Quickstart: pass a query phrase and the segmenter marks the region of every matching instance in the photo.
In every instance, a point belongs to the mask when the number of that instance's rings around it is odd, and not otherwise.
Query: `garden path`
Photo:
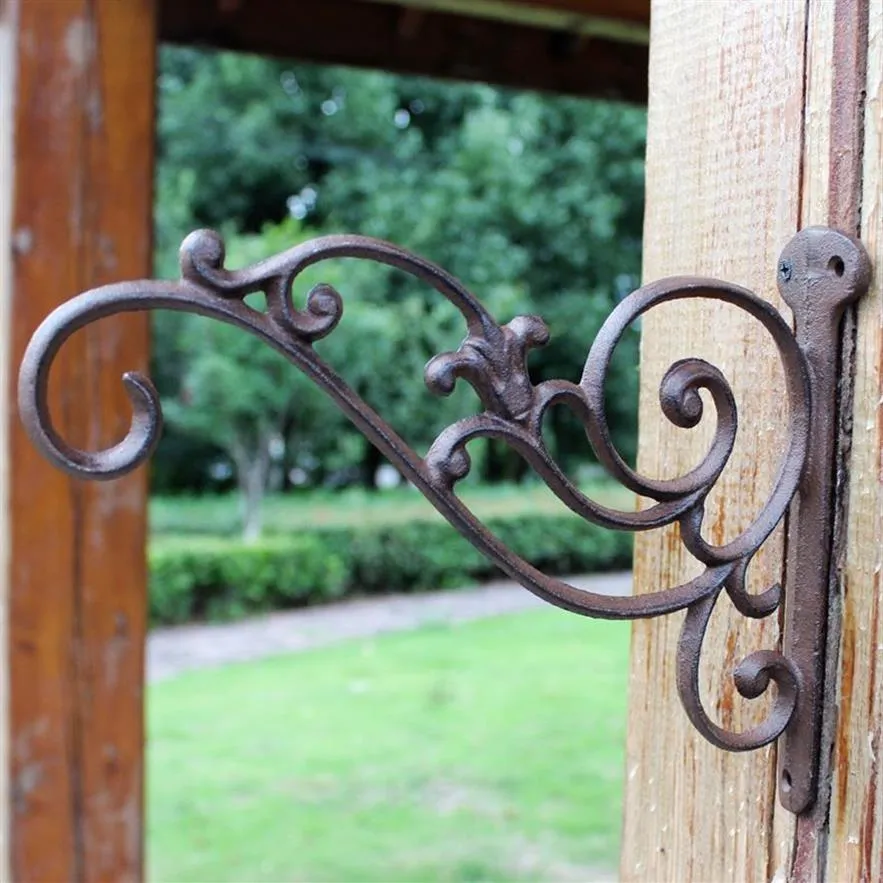
[[[160,681],[188,671],[306,650],[353,638],[365,638],[389,632],[408,630],[434,623],[456,623],[539,607],[544,603],[515,583],[500,581],[465,589],[391,595],[344,601],[334,604],[270,614],[233,623],[187,625],[153,630],[147,639],[147,678],[149,682]],[[613,595],[625,595],[631,592],[631,573],[610,573],[568,578],[570,584],[596,592]]]

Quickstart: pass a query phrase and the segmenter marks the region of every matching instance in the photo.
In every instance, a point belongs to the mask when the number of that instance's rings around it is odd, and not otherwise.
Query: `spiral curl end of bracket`
[[[698,602],[688,610],[678,642],[676,676],[678,692],[689,719],[700,734],[718,748],[738,752],[755,750],[776,740],[790,723],[797,707],[800,685],[800,674],[791,661],[777,651],[765,650],[753,652],[741,660],[733,671],[734,684],[740,695],[749,700],[756,700],[764,694],[773,682],[778,688],[770,710],[761,723],[745,731],[733,732],[713,723],[702,702],[699,678],[701,652],[706,630],[716,599],[716,595]]]
[[[226,258],[226,247],[223,237],[214,230],[200,229],[187,234],[179,249],[179,261],[182,279],[197,283],[216,279],[217,272],[223,269]]]
[[[544,600],[582,615],[613,619],[638,619],[687,610],[678,646],[678,690],[689,718],[704,737],[721,748],[742,752],[770,743],[788,727],[801,700],[801,673],[789,658],[773,650],[746,655],[733,672],[735,688],[746,699],[758,699],[774,684],[777,690],[765,720],[745,732],[733,733],[713,722],[703,707],[699,689],[699,662],[710,614],[723,593],[744,616],[760,618],[777,612],[784,594],[777,585],[756,596],[745,589],[748,563],[783,517],[800,484],[808,459],[812,389],[807,357],[790,326],[770,304],[743,288],[716,280],[676,277],[651,283],[626,296],[609,315],[592,344],[579,383],[553,379],[534,384],[526,365],[529,350],[547,344],[550,330],[538,316],[518,316],[500,325],[458,280],[439,267],[390,243],[356,236],[322,236],[240,270],[226,270],[224,239],[214,231],[198,230],[186,237],[180,251],[181,281],[124,283],[90,291],[59,307],[37,330],[24,356],[19,381],[19,410],[32,441],[52,463],[76,477],[110,479],[134,469],[152,454],[162,426],[162,410],[153,384],[137,372],[124,375],[124,383],[134,412],[131,427],[121,443],[91,454],[68,445],[54,428],[48,408],[48,374],[58,350],[75,330],[114,313],[159,308],[202,314],[239,327],[279,351],[329,395],[352,422],[459,531],[502,570]],[[673,479],[652,479],[631,469],[613,445],[606,412],[605,383],[615,348],[631,324],[658,304],[696,298],[722,302],[741,309],[764,327],[780,355],[786,383],[788,441],[769,498],[752,523],[735,540],[715,546],[702,536],[706,497],[727,466],[739,428],[736,404],[730,384],[716,367],[698,358],[675,362],[663,376],[658,396],[663,415],[678,428],[692,429],[704,419],[703,391],[711,398],[717,422],[708,451],[693,469]],[[435,395],[449,395],[460,378],[473,387],[483,409],[443,430],[422,458],[319,357],[312,344],[333,331],[343,316],[344,300],[334,287],[321,283],[310,290],[302,308],[295,307],[292,293],[296,279],[305,268],[334,258],[359,258],[399,269],[432,288],[460,310],[467,332],[459,348],[431,358],[423,373],[426,384]],[[491,534],[454,492],[471,467],[467,444],[480,438],[499,440],[517,452],[566,506],[585,521],[614,529],[641,531],[678,523],[685,548],[706,567],[699,575],[681,585],[629,597],[609,597],[585,591],[539,572]],[[582,425],[595,457],[618,483],[654,503],[636,513],[611,509],[586,496],[560,468],[544,443],[541,426],[553,407],[566,407]],[[796,240],[788,247],[789,301],[804,294],[794,288],[797,277],[815,279],[812,247],[820,254],[836,247],[851,278],[853,256],[843,246],[841,233],[811,241]],[[246,304],[247,295],[263,291],[268,307],[264,314]]]
[[[19,376],[18,400],[22,422],[33,444],[49,461],[71,476],[96,480],[111,480],[122,476],[142,465],[150,458],[160,439],[163,423],[163,414],[158,394],[151,380],[138,372],[125,372],[122,381],[133,412],[130,427],[123,439],[109,448],[98,451],[85,451],[68,444],[57,432],[49,412],[48,399],[48,380],[51,358],[45,359],[45,351],[39,344],[46,334],[55,344],[55,353],[67,335],[63,327],[55,327],[50,316],[32,341],[23,359]]]
[[[720,370],[702,359],[682,359],[670,366],[662,379],[659,398],[662,411],[670,422],[680,428],[690,429],[699,425],[703,416],[704,406],[700,393],[701,388],[713,391],[718,408],[718,420],[724,424],[728,443],[724,447],[729,452],[735,439],[736,427],[736,415],[735,402],[729,385]]]
[[[312,343],[330,334],[339,323],[343,315],[343,299],[333,286],[323,283],[315,285],[307,294],[304,310],[294,308],[291,290],[294,279],[283,279],[270,285],[267,290],[268,314],[280,327],[283,331],[305,342]]]
[[[331,285],[324,283],[320,283],[311,288],[307,295],[306,302],[306,308],[309,313],[314,316],[321,325],[321,335],[325,336],[333,330],[343,316],[343,299],[337,290]]]

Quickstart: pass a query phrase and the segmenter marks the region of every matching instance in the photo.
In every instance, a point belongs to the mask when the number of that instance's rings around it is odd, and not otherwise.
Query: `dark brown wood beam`
[[[347,65],[438,77],[482,81],[505,86],[646,103],[647,92],[648,46],[583,35],[564,29],[550,29],[392,4],[354,0],[320,0],[299,3],[257,0],[160,0],[159,37],[164,41],[286,57],[309,62]]]
[[[533,28],[552,30],[565,30],[581,34],[607,38],[617,42],[649,44],[650,0],[362,0],[367,2],[404,7],[523,25]]]
[[[617,20],[650,25],[650,0],[505,0],[506,5],[550,9],[560,12],[568,12],[587,17],[609,18]]]

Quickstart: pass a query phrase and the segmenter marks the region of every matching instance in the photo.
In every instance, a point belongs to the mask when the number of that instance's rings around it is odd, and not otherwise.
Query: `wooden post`
[[[70,480],[43,461],[23,434],[13,403],[17,369],[25,344],[41,319],[57,304],[84,289],[113,280],[144,276],[150,271],[155,31],[153,0],[5,0],[0,17],[3,75],[0,79],[0,135],[6,146],[0,166],[0,272],[4,423],[0,451],[2,504],[3,594],[8,686],[3,706],[8,772],[0,803],[7,811],[1,879],[76,881],[137,879],[143,875],[143,661],[146,613],[144,548],[146,483],[144,471],[113,484],[90,485]],[[58,366],[53,406],[61,430],[75,444],[96,448],[120,437],[128,423],[128,406],[119,377],[125,369],[145,369],[148,355],[147,320],[138,316],[104,321],[72,341]]]
[[[13,178],[13,99],[15,64],[16,11],[12,4],[0,2],[0,354],[0,414],[9,414],[11,387],[9,378],[10,366],[8,358],[10,321],[9,312],[9,294],[11,286],[12,262],[11,250],[7,245],[11,240],[11,195]],[[8,625],[7,602],[8,594],[10,514],[9,509],[9,456],[8,433],[3,430],[0,434],[0,658],[5,658],[8,641]],[[9,756],[9,674],[3,668],[0,672],[0,878],[9,879],[9,846],[10,818],[8,765],[6,760]]]
[[[852,447],[838,501],[840,547],[835,547],[828,667],[832,673],[821,794],[814,811],[798,821],[778,805],[775,748],[740,756],[716,750],[693,732],[678,703],[672,668],[680,618],[638,624],[634,627],[622,878],[629,881],[880,880],[883,821],[875,774],[881,743],[880,647],[881,489],[881,340],[880,271],[883,242],[880,102],[883,73],[883,3],[859,0],[721,3],[656,0],[652,14],[645,245],[646,279],[681,273],[717,276],[750,287],[788,314],[775,289],[777,253],[799,227],[822,223],[860,234],[877,265],[877,288],[859,307],[854,350],[855,315],[846,318],[844,371],[856,371]],[[688,302],[650,314],[643,325],[639,468],[648,474],[682,474],[702,456],[709,432],[685,433],[666,426],[655,394],[662,372],[678,357],[700,355],[722,368],[733,384],[740,412],[740,440],[710,505],[707,533],[716,542],[733,537],[748,524],[769,493],[781,444],[782,374],[773,345],[749,320],[702,302]],[[778,646],[778,623],[745,621],[722,599],[706,640],[703,685],[706,704],[725,725],[740,729],[756,720],[765,703],[741,701],[732,684],[732,665],[750,651]],[[671,530],[638,538],[635,581],[638,592],[678,583],[697,569]],[[768,542],[750,570],[750,589],[760,591],[781,578],[784,552],[781,531]],[[847,432],[841,442],[845,458],[850,444]]]
[[[842,556],[842,621],[836,690],[839,712],[836,723],[827,851],[827,880],[869,883],[883,879],[883,785],[879,773],[883,755],[883,518],[883,0],[872,0],[867,21],[867,69],[863,140],[859,156],[862,170],[858,185],[861,189],[859,225],[862,239],[871,256],[875,271],[871,294],[858,306],[855,352],[855,376],[852,445],[850,461],[845,546]]]

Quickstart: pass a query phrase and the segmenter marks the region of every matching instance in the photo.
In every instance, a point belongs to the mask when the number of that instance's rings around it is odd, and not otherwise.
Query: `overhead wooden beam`
[[[549,0],[545,2],[541,0],[398,0],[395,4],[405,8],[444,12],[475,18],[506,22],[547,30],[557,30],[585,37],[602,37],[616,42],[649,44],[649,2],[645,0],[632,0],[622,4],[605,0]],[[384,2],[389,6],[390,0],[363,0],[363,2]]]
[[[11,199],[14,177],[13,152],[17,25],[18,10],[16,2],[0,3],[0,415],[10,414],[12,388],[8,376],[9,366],[7,362],[11,325],[9,304],[13,270],[12,251],[8,246],[12,238],[12,212]],[[8,433],[0,426],[0,659],[7,660],[9,643],[8,612],[10,565],[9,539],[10,535],[9,442]],[[11,808],[8,759],[10,755],[9,675],[5,668],[0,675],[0,832],[0,879],[10,879],[10,820]]]
[[[2,796],[10,814],[1,837],[11,853],[1,879],[28,881],[138,880],[143,874],[143,672],[146,617],[145,517],[147,480],[143,471],[113,484],[93,485],[71,480],[47,463],[27,440],[14,407],[16,376],[24,347],[40,321],[61,302],[83,290],[115,279],[148,276],[151,262],[155,21],[153,0],[7,0],[3,5],[4,48],[17,47],[14,62],[6,55],[0,80],[0,135],[6,148],[0,177],[0,237],[0,317],[3,400],[0,453],[4,618],[8,632],[4,677],[8,677],[8,791]],[[51,405],[60,430],[73,444],[92,449],[120,439],[127,428],[130,410],[121,380],[122,371],[145,369],[148,359],[147,323],[143,316],[108,319],[74,337],[59,356]]]
[[[404,6],[415,5],[443,10],[456,9],[470,15],[480,17],[493,10],[494,17],[507,18],[514,21],[523,20],[523,16],[532,14],[538,23],[555,16],[562,21],[566,16],[572,21],[580,18],[589,19],[599,19],[606,18],[612,21],[627,22],[649,27],[651,0],[395,0],[396,4]],[[391,2],[391,0],[365,0],[365,2]]]
[[[477,80],[506,86],[646,103],[648,54],[647,45],[582,34],[571,28],[552,29],[430,9],[359,0],[318,0],[314,2],[280,3],[275,0],[244,0],[222,3],[212,0],[160,0],[159,37],[164,41],[272,55],[312,62],[347,65],[445,78]]]
[[[519,7],[530,7],[536,9],[553,10],[560,13],[574,13],[581,16],[600,18],[604,17],[616,20],[638,23],[649,27],[651,5],[650,0],[497,0],[502,4],[511,8]]]

